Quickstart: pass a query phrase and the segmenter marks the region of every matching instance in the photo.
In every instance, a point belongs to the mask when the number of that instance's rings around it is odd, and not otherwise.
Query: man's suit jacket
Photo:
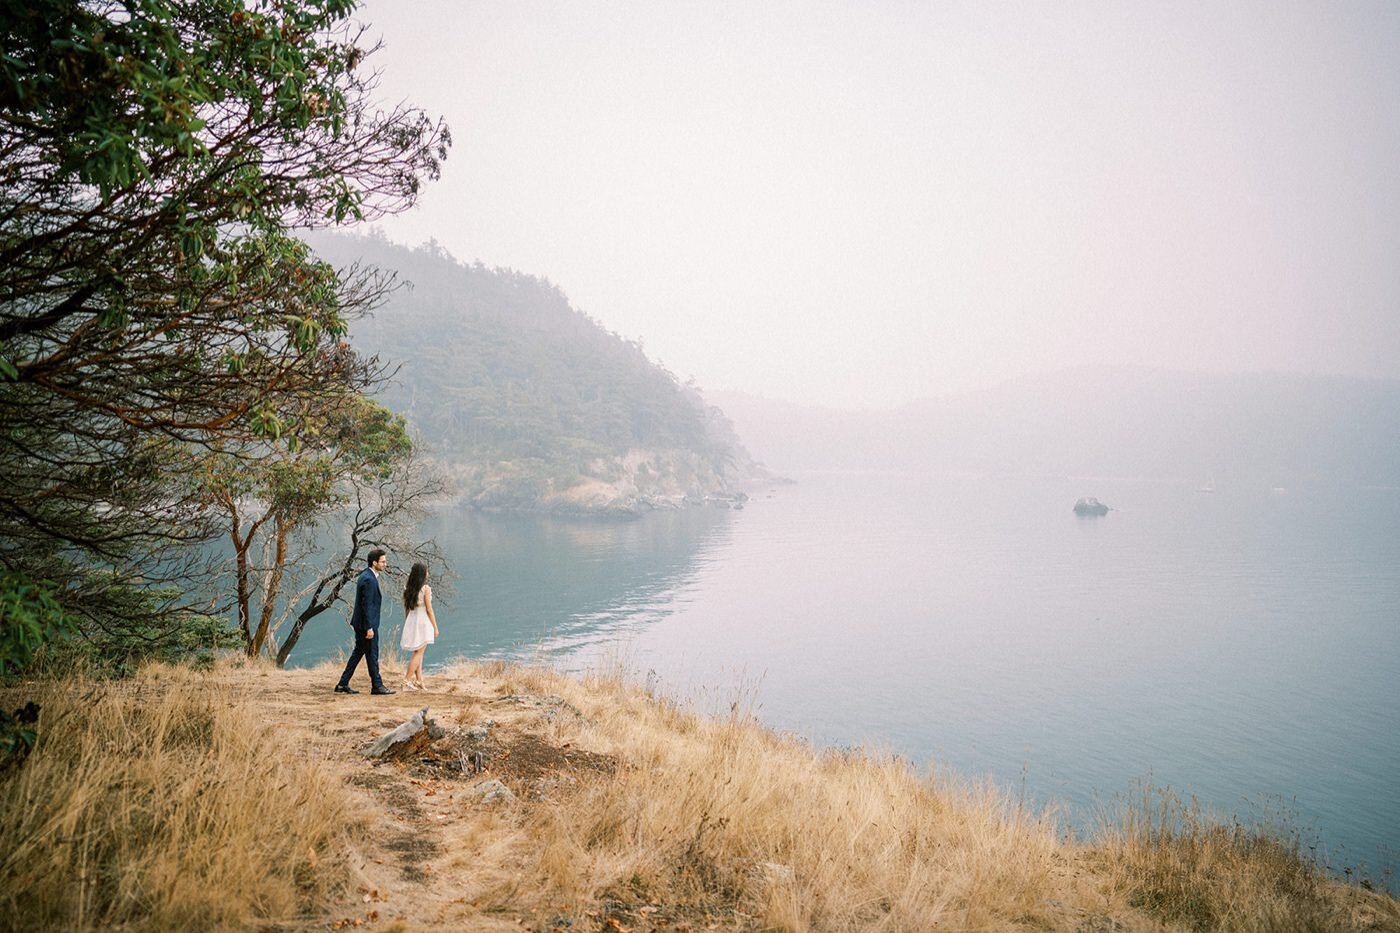
[[[362,637],[369,631],[378,632],[380,621],[382,597],[377,578],[371,569],[366,568],[361,574],[357,581],[351,620],[351,624],[356,634]]]

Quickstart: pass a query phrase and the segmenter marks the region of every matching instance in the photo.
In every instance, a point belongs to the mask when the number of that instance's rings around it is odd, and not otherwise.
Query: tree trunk
[[[287,552],[287,539],[295,524],[287,522],[279,515],[274,522],[274,557],[269,571],[261,609],[259,623],[248,652],[250,658],[259,655],[267,640],[284,571]]]
[[[294,620],[292,627],[278,651],[276,657],[276,662],[279,668],[284,666],[291,652],[297,643],[304,628],[309,621],[330,608],[331,602],[324,604],[319,604],[314,601]]]
[[[308,605],[297,617],[277,653],[276,662],[279,667],[284,667],[287,659],[297,643],[302,632],[309,621],[330,608],[339,598],[341,590],[353,576],[354,570],[353,562],[358,554],[358,541],[352,539],[352,547],[345,563],[339,571],[322,578]],[[327,586],[333,587],[323,601],[322,596]]]
[[[257,657],[258,649],[255,645],[251,625],[251,573],[248,564],[248,555],[258,530],[265,521],[267,516],[260,518],[252,523],[246,534],[240,539],[238,532],[240,524],[235,506],[230,506],[230,511],[233,518],[231,536],[235,548],[237,599],[240,632],[244,640],[246,657]]]
[[[236,574],[236,600],[239,629],[246,648],[251,641],[250,614],[249,573],[247,563],[247,550],[251,543],[251,533],[246,540],[241,537],[241,525],[237,508],[231,501],[226,499],[225,505],[231,517],[230,536],[234,551]]]

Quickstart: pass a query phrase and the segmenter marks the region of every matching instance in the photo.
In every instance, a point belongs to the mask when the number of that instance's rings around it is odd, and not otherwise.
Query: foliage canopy
[[[348,324],[383,298],[388,279],[356,268],[339,272],[314,258],[290,230],[382,216],[411,206],[424,180],[436,177],[450,141],[446,126],[413,108],[377,109],[363,36],[349,0],[128,0],[123,3],[42,1],[0,7],[0,469],[0,564],[18,587],[41,582],[65,614],[101,628],[120,624],[102,580],[158,584],[193,571],[171,546],[207,537],[210,519],[192,462],[216,445],[255,457],[259,440],[299,436],[317,399],[328,391],[352,394],[373,383],[378,367],[348,346]]]

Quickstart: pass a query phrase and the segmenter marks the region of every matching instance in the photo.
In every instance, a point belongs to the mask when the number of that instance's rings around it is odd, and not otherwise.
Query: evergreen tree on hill
[[[462,462],[532,459],[573,469],[594,458],[617,458],[632,450],[681,450],[693,452],[720,470],[741,455],[731,427],[703,401],[698,392],[649,360],[639,343],[622,338],[572,306],[557,285],[516,271],[458,262],[433,242],[414,250],[377,238],[318,237],[311,239],[317,253],[343,268],[360,261],[394,270],[413,287],[396,293],[383,311],[355,325],[356,345],[371,347],[396,372],[380,396],[388,406],[406,415],[422,436],[446,458]]]

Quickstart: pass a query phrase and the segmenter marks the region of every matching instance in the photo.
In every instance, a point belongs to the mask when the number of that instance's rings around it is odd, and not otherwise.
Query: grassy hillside
[[[1287,836],[1251,835],[1232,825],[1212,825],[1168,796],[1152,799],[1116,828],[1085,844],[1065,841],[1050,816],[1025,810],[1011,795],[864,751],[824,752],[757,726],[739,699],[724,715],[704,716],[607,675],[580,679],[498,663],[460,665],[430,678],[427,691],[384,697],[334,695],[332,668],[290,672],[231,660],[206,673],[154,665],[127,682],[39,681],[0,689],[6,709],[33,698],[43,705],[42,741],[27,760],[0,777],[0,930],[166,929],[587,931],[662,930],[896,931],[959,930],[1400,930],[1400,904],[1386,895],[1327,879]],[[359,753],[371,741],[425,706],[448,734],[407,763],[373,761]],[[387,657],[391,680],[402,670],[402,658]]]

